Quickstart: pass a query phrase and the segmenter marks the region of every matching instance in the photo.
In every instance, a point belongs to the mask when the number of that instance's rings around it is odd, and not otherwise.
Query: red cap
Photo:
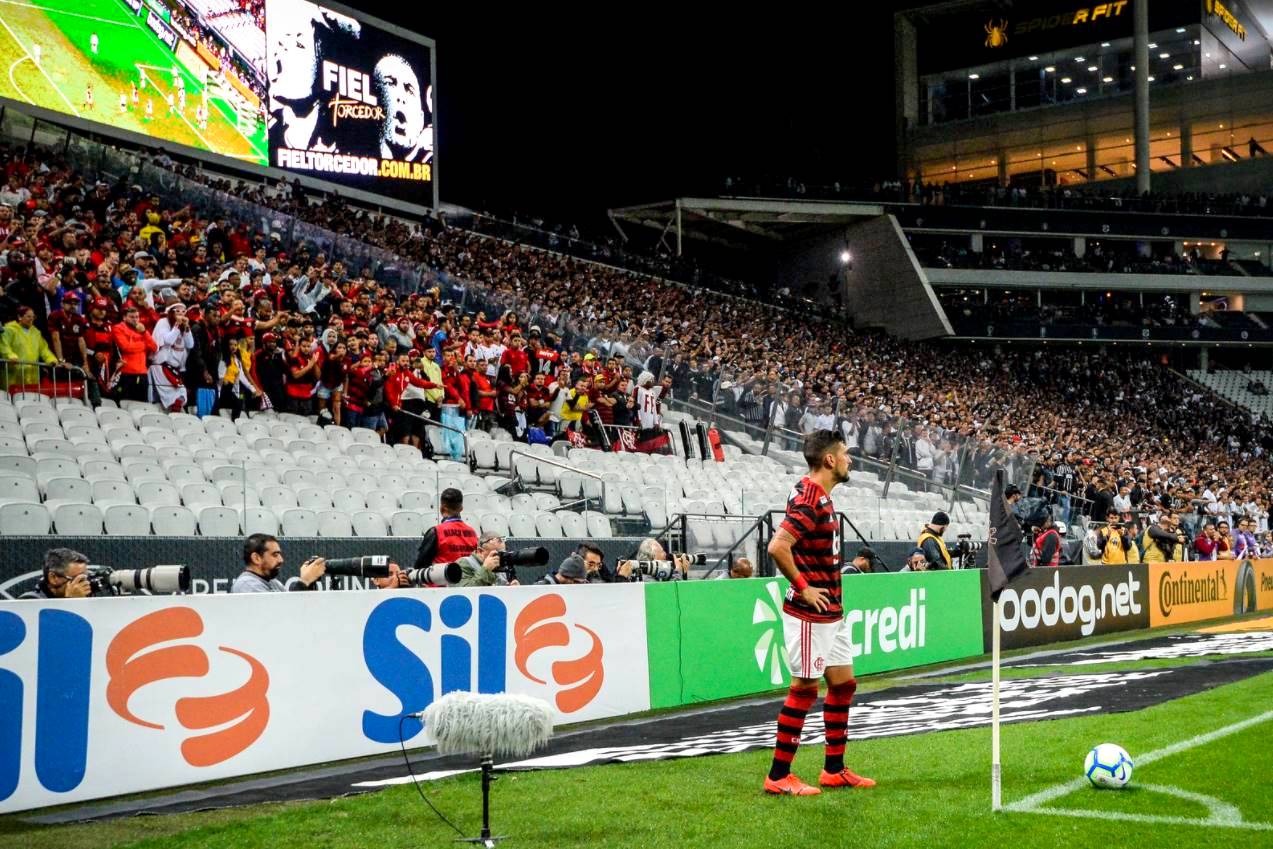
[[[97,297],[93,299],[92,304],[91,303],[92,308],[105,309],[109,308],[110,303],[108,299],[104,297]]]
[[[271,342],[277,342],[278,336],[272,332],[268,332],[262,335],[262,343]]]
[[[79,295],[73,291],[68,291],[63,294],[62,301],[79,301],[80,299]]]

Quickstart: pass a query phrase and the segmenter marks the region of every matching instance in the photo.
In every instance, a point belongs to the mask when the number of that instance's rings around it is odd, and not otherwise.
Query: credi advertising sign
[[[417,720],[401,721],[451,690],[518,693],[542,698],[556,708],[558,722],[571,722],[613,716],[649,708],[643,590],[638,584],[608,587],[506,588],[497,591],[449,590],[121,598],[74,602],[18,601],[0,608],[0,812],[68,803],[390,751],[403,739],[421,746],[429,737]]]
[[[786,582],[777,578],[645,585],[652,708],[768,691],[789,682],[781,611]],[[980,588],[977,571],[957,571],[936,573],[851,575],[843,578],[845,612],[857,675],[867,674],[971,656],[981,653]]]
[[[1031,569],[1002,592],[999,598],[1003,648],[1023,647],[1081,638],[1097,634],[1149,627],[1148,569],[1142,564],[1121,566],[1082,566]],[[988,593],[988,578],[982,570],[983,647],[987,652],[991,648],[993,609]]]
[[[1203,561],[1197,562],[1150,564],[1151,625],[1155,627],[1226,617],[1256,609],[1256,582],[1252,563],[1232,561]]]

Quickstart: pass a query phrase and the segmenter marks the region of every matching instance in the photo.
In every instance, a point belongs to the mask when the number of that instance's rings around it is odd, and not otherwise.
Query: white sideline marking
[[[1141,822],[1198,825],[1210,825],[1257,830],[1273,830],[1273,824],[1243,821],[1237,808],[1213,798],[1174,788],[1151,785],[1143,785],[1147,789],[1178,796],[1202,803],[1210,809],[1211,817],[1204,819],[1097,811],[1042,808],[1043,805],[1081,789],[1090,783],[1085,777],[1055,785],[1004,806],[1004,810],[1015,812],[1122,820]],[[1143,766],[1236,733],[1254,725],[1273,719],[1273,709],[1244,720],[1204,733],[1133,758],[1135,766]]]
[[[48,13],[61,14],[91,20],[102,23],[123,26],[131,28],[133,24],[115,19],[109,19],[62,9],[52,8],[14,0],[0,0],[3,4],[33,9]]]

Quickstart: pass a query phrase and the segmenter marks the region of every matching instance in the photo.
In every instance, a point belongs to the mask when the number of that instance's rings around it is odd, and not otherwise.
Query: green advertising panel
[[[786,685],[788,678],[782,627],[781,602],[787,583],[780,579],[741,580],[646,584],[646,601],[651,707],[664,707],[762,692]],[[977,655],[982,652],[979,571],[972,570],[934,573],[855,575],[844,578],[844,598],[857,675],[869,674]]]

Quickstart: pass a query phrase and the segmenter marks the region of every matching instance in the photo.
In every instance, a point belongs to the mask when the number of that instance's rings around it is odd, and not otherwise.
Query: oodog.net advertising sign
[[[452,590],[123,598],[76,602],[11,601],[0,610],[0,812],[54,805],[383,752],[399,746],[399,732],[413,746],[428,742],[427,729],[402,715],[420,712],[443,693],[459,690],[518,693],[542,698],[556,708],[558,721],[571,722],[636,712],[649,708],[643,591],[639,584],[609,587],[507,588],[496,591]]]
[[[1143,564],[1121,566],[1084,566],[1032,569],[1008,586],[999,596],[1003,648],[1015,648],[1083,638],[1091,635],[1150,627],[1150,609],[1148,590],[1149,572]],[[982,572],[983,598],[984,650],[991,649],[993,610],[986,585],[988,577]]]

